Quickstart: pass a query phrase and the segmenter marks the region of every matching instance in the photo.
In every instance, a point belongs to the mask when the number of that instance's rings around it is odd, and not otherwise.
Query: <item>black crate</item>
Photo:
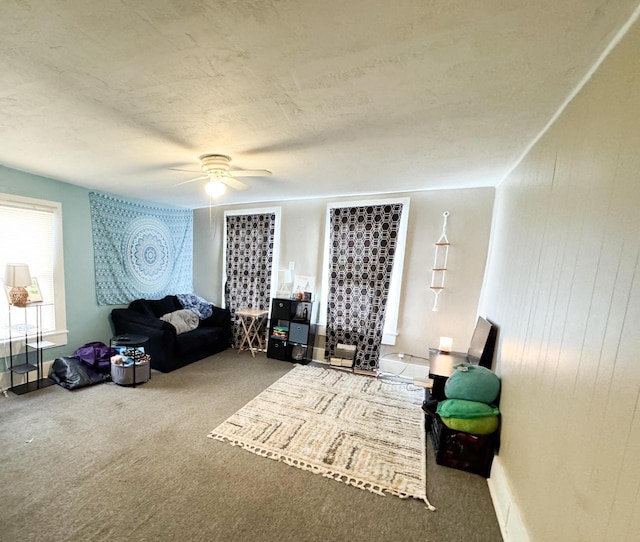
[[[489,477],[495,449],[495,435],[476,435],[450,429],[437,417],[431,419],[430,431],[436,452],[436,462],[441,465],[481,475],[487,478]]]
[[[440,397],[425,388],[425,400],[422,406],[425,416],[425,430],[431,437],[435,450],[437,464],[489,477],[493,458],[499,447],[499,432],[497,431],[489,435],[476,435],[448,428],[436,412]]]

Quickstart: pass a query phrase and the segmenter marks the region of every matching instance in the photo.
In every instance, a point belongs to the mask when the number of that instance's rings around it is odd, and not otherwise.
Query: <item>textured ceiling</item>
[[[1,0],[0,5],[0,164],[120,195],[196,208],[210,204],[202,181],[174,187],[192,175],[168,170],[171,166],[198,170],[198,155],[209,152],[231,155],[232,167],[271,170],[274,176],[249,178],[250,190],[226,193],[219,202],[236,203],[343,194],[362,194],[434,188],[494,185],[501,180],[574,89],[636,7],[638,0],[542,0],[424,1],[249,0],[209,1],[182,0]]]

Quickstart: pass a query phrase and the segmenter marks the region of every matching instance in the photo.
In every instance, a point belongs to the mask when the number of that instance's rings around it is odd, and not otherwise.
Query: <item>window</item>
[[[62,240],[61,207],[60,203],[0,193],[0,231],[10,233],[4,234],[0,251],[0,273],[4,274],[6,263],[11,262],[27,263],[32,277],[37,279],[44,301],[47,305],[42,307],[42,330],[47,339],[59,345],[66,345],[66,324]],[[2,294],[0,298],[0,341],[5,343],[9,335],[8,324],[8,303],[6,295]],[[23,325],[30,322],[16,322],[16,318],[26,318],[26,312],[20,311],[12,315],[12,326]]]
[[[329,282],[328,271],[329,267],[330,223],[331,209],[358,207],[399,203],[403,205],[399,229],[394,261],[387,301],[382,344],[389,345],[394,345],[398,334],[397,327],[401,290],[401,284],[403,269],[410,200],[409,198],[396,198],[392,199],[367,200],[363,201],[352,201],[341,203],[332,203],[327,205],[327,210],[325,230],[325,241],[323,265],[322,288],[319,324],[326,326],[327,308],[327,297],[329,289]]]
[[[234,315],[236,310],[251,308],[268,310],[277,286],[277,271],[279,258],[280,208],[225,211],[223,263],[223,297],[225,305]],[[240,322],[236,318],[234,328],[234,344],[241,342]]]

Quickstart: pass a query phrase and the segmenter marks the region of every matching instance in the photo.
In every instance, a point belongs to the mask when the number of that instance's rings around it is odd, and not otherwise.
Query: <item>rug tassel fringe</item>
[[[403,499],[412,498],[416,497],[413,495],[384,488],[377,484],[350,477],[342,473],[323,468],[303,461],[298,459],[294,459],[253,445],[236,440],[232,440],[221,435],[210,433],[208,437],[246,450],[259,456],[282,462],[288,465],[302,469],[358,488],[369,491],[380,496],[384,496],[388,493]],[[429,502],[427,497],[420,498],[426,503],[428,509],[433,511],[436,510]]]
[[[431,511],[437,511],[436,507],[431,504],[428,499],[427,468],[426,459],[427,457],[428,439],[425,425],[423,423],[422,428],[422,439],[424,452],[422,465],[423,471],[423,476],[425,483],[425,495],[423,500],[427,506],[425,508]]]

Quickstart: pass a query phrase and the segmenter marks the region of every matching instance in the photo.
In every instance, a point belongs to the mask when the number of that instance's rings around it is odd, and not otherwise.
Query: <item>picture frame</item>
[[[42,302],[43,300],[42,294],[39,285],[37,277],[32,277],[32,285],[25,287],[29,295],[28,303],[33,303]]]
[[[294,283],[293,292],[306,292],[313,293],[315,286],[315,276],[311,276],[295,275]]]

